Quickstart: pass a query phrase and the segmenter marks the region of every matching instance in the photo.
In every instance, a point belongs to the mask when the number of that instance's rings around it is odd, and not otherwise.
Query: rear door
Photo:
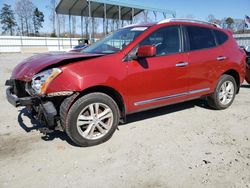
[[[128,63],[128,71],[127,84],[128,92],[130,96],[130,104],[128,108],[133,111],[145,108],[149,108],[153,106],[157,106],[162,105],[180,100],[186,97],[184,94],[187,90],[188,76],[188,68],[187,63],[188,57],[186,53],[183,53],[183,44],[181,28],[180,26],[166,26],[168,27],[161,28],[152,33],[141,42],[138,46],[148,45],[152,45],[156,46],[157,53],[155,57],[151,57],[142,59],[134,60],[130,60]]]
[[[185,26],[188,44],[188,58],[190,74],[189,83],[189,89],[190,97],[200,96],[206,93],[212,92],[214,80],[217,79],[216,71],[220,65],[220,61],[224,61],[223,57],[221,57],[222,51],[223,51],[221,47],[216,45],[216,40],[212,29],[206,27],[192,26]]]

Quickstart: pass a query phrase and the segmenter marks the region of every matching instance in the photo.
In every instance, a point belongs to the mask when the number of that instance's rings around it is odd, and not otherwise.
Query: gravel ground
[[[165,187],[219,187],[223,188],[238,187],[250,187],[250,96],[250,87],[245,83],[231,108],[223,111],[215,111],[207,108],[203,101],[198,100],[136,114],[129,116],[127,124],[119,126],[119,129],[108,142],[94,147],[80,148],[73,145],[63,133],[56,132],[45,137],[36,129],[40,126],[35,121],[31,121],[27,116],[26,110],[22,108],[16,109],[6,102],[4,82],[8,78],[14,66],[23,59],[33,54],[0,54],[0,123],[0,187],[54,187],[114,188],[121,187]]]

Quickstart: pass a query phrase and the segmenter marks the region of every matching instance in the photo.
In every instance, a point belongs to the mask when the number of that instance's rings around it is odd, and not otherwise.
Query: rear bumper
[[[33,97],[25,97],[19,98],[15,95],[13,93],[13,89],[12,87],[8,87],[6,90],[6,95],[8,102],[14,106],[14,107],[23,106],[32,105],[37,99]]]

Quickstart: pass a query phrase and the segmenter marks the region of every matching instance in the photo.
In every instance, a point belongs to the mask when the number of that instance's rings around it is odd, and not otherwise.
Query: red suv
[[[233,38],[232,33],[213,24],[200,21],[181,19],[169,19],[153,24],[133,25],[122,28],[82,51],[82,53],[44,54],[31,57],[15,67],[10,80],[5,81],[8,88],[6,92],[8,101],[15,106],[26,106],[37,119],[51,129],[60,126],[75,143],[81,146],[89,146],[101,143],[109,139],[117,128],[119,121],[126,121],[126,115],[136,112],[203,97],[207,99],[210,106],[216,109],[226,109],[231,105],[245,77],[246,55],[244,51],[240,49]]]

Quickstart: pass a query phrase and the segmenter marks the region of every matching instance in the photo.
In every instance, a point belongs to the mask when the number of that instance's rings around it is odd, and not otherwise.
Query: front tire
[[[78,99],[72,106],[69,111],[67,115],[66,126],[66,133],[76,145],[87,147],[85,146],[91,146],[99,144],[104,142],[111,138],[116,129],[118,125],[120,116],[119,109],[116,103],[112,98],[105,94],[101,93],[90,93]]]
[[[218,110],[222,110],[228,108],[233,102],[234,101],[237,89],[237,85],[235,80],[232,76],[228,75],[222,75],[216,87],[215,91],[212,95],[208,97],[208,105],[213,108]]]

